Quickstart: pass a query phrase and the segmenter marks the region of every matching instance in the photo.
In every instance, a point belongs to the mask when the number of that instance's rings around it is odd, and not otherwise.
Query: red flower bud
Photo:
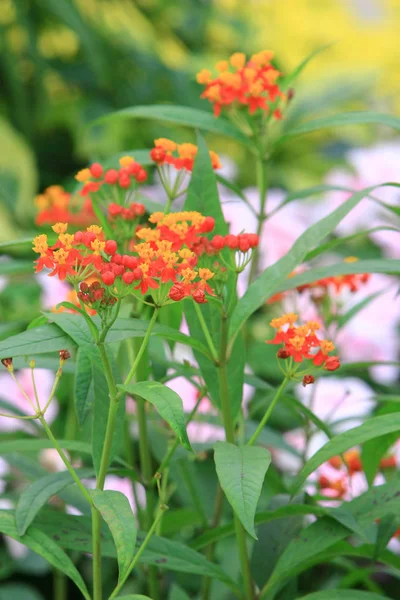
[[[93,163],[90,167],[89,169],[91,174],[94,178],[99,178],[101,177],[103,172],[103,168],[101,164],[99,163]]]
[[[328,356],[325,363],[324,368],[324,370],[330,371],[334,371],[338,369],[341,365],[340,360],[338,356]]]
[[[392,456],[385,457],[381,459],[380,464],[380,468],[383,469],[392,468],[396,468],[397,464],[396,463],[396,457],[392,455]]]
[[[122,255],[117,253],[113,255],[111,259],[111,263],[118,264],[122,264]]]
[[[242,234],[238,236],[239,238],[239,250],[244,253],[248,251],[250,248],[250,242],[248,238],[247,234]]]
[[[207,303],[207,301],[204,290],[199,288],[198,288],[194,290],[193,289],[192,296],[193,298],[196,303],[201,304],[203,303]]]
[[[74,235],[74,241],[79,244],[83,243],[83,235],[84,235],[82,231],[76,231]]]
[[[114,240],[108,240],[105,245],[105,253],[109,255],[114,255],[117,249],[117,242]]]
[[[89,287],[87,283],[86,282],[82,282],[80,285],[80,291],[84,293],[86,293],[88,291]]]
[[[259,237],[258,235],[254,233],[250,233],[249,235],[248,233],[248,239],[251,248],[257,247],[259,243]]]
[[[185,296],[185,292],[183,287],[182,285],[178,283],[179,284],[174,284],[171,288],[169,292],[169,298],[174,301],[178,301],[182,300]]]
[[[164,149],[160,147],[154,147],[150,152],[150,156],[152,160],[158,164],[162,164],[164,161],[166,154],[166,153]]]
[[[135,207],[135,211],[137,216],[142,216],[145,214],[146,210],[144,205],[139,203],[137,203]]]
[[[230,235],[225,236],[225,242],[228,247],[229,248],[233,250],[238,248],[239,242],[239,241],[238,237],[232,234],[228,234]]]
[[[134,279],[137,280],[141,280],[143,276],[143,273],[139,266],[133,270]]]
[[[95,301],[99,301],[102,300],[105,291],[104,288],[99,288],[101,289],[96,289],[94,292],[94,299]]]
[[[135,178],[138,183],[142,183],[146,181],[147,179],[147,173],[145,169],[141,168],[137,174],[136,174]]]
[[[122,279],[124,283],[128,285],[132,284],[135,279],[134,274],[132,271],[127,271],[122,275]]]
[[[70,358],[70,352],[67,350],[61,350],[59,351],[60,361],[62,361],[63,362]]]
[[[111,203],[108,208],[108,212],[111,217],[115,217],[119,215],[120,214],[122,210],[122,206],[116,203]]]
[[[109,169],[105,174],[104,180],[106,184],[111,184],[111,185],[116,183],[118,179],[118,171],[114,169]]]
[[[312,384],[315,382],[315,378],[311,375],[304,375],[302,382],[302,384],[305,388],[308,385]]]
[[[207,216],[204,221],[201,227],[201,231],[205,233],[207,233],[211,232],[214,228],[215,224],[215,220],[213,217],[209,216]]]
[[[225,247],[225,240],[223,236],[219,235],[215,235],[211,242],[211,243],[214,249],[221,250]]]
[[[129,188],[130,184],[131,184],[131,180],[129,176],[130,175],[123,173],[125,174],[120,175],[118,181],[119,188],[120,187],[124,189]]]
[[[137,257],[132,256],[128,255],[124,255],[122,258],[122,263],[124,267],[133,270],[138,267],[139,263],[139,258]]]
[[[114,273],[110,271],[107,271],[103,273],[101,278],[102,278],[103,283],[108,286],[113,285],[116,277]]]
[[[286,349],[280,348],[277,353],[277,358],[281,359],[285,359],[289,358],[290,354]]]

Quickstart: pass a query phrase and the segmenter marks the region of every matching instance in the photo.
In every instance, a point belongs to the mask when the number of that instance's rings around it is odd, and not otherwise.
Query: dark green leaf
[[[75,407],[78,423],[81,427],[84,424],[85,420],[92,408],[95,398],[94,394],[93,373],[92,362],[90,354],[86,351],[85,347],[80,347],[77,352],[74,388]]]
[[[13,514],[7,511],[0,511],[0,531],[4,534],[9,536],[26,546],[44,558],[54,567],[68,576],[77,586],[86,600],[91,600],[85,584],[81,576],[66,553],[49,537],[41,530],[32,526],[29,531],[22,538],[19,536],[15,526]]]
[[[352,447],[377,437],[393,432],[400,431],[400,413],[395,413],[371,418],[359,426],[336,436],[326,444],[315,454],[311,458],[303,468],[297,477],[293,485],[292,494],[296,494],[299,490],[306,479],[312,473],[322,464],[327,461],[333,456],[340,454]]]
[[[240,447],[226,442],[216,442],[214,455],[217,473],[221,486],[228,500],[244,527],[251,536],[257,539],[254,524],[255,513],[265,476],[271,461],[271,456],[269,451],[263,447],[249,446]]]
[[[0,585],[0,600],[43,600],[43,596],[34,589],[24,584],[11,584]]]
[[[33,355],[54,352],[65,349],[72,350],[75,346],[70,337],[63,332],[60,328],[53,324],[48,324],[25,331],[0,342],[0,358],[4,358],[29,355]]]
[[[51,441],[47,439],[11,439],[9,440],[0,441],[0,455],[18,452],[26,452],[30,453],[54,447]],[[69,451],[91,455],[91,449],[90,444],[82,441],[64,440],[60,439],[58,442],[62,449]]]
[[[117,552],[119,571],[119,582],[129,573],[129,567],[135,553],[137,530],[134,516],[131,509],[128,499],[121,492],[115,491],[108,491],[92,490],[91,494],[94,504],[109,527],[112,534]]]
[[[374,555],[375,560],[379,560],[379,557],[395,534],[400,524],[400,519],[399,515],[389,513],[382,518],[378,524],[378,530],[376,538],[375,548]]]
[[[18,534],[23,536],[41,508],[46,505],[51,498],[59,493],[68,486],[74,483],[70,473],[67,471],[60,471],[62,472],[52,473],[34,481],[31,485],[24,489],[18,500],[15,513],[15,518]],[[76,472],[81,478],[93,476],[93,469],[81,469]]]
[[[251,143],[249,139],[228,121],[221,117],[215,118],[211,113],[204,111],[183,106],[165,105],[152,105],[150,106],[135,106],[123,109],[104,116],[93,123],[96,124],[113,119],[144,119],[157,120],[198,129],[212,132],[232,138],[248,147]]]
[[[387,600],[387,597],[382,595],[370,592],[361,591],[353,590],[342,589],[338,590],[328,590],[312,593],[302,597],[297,600]]]
[[[155,407],[160,415],[170,426],[174,431],[184,447],[191,452],[192,450],[187,434],[182,401],[178,394],[174,391],[161,383],[154,381],[145,381],[127,385],[118,385],[119,389],[131,395],[138,396],[145,399]]]

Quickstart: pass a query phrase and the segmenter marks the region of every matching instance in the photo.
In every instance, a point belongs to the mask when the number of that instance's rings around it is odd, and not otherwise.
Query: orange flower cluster
[[[359,450],[353,449],[344,453],[343,457],[349,474],[351,476],[355,473],[363,471],[363,467]],[[396,468],[396,457],[393,455],[389,455],[383,458],[382,458],[379,465],[380,469],[389,469]],[[338,455],[329,459],[328,463],[337,470],[341,469],[344,465],[342,458]]]
[[[54,185],[45,189],[43,193],[36,196],[35,202],[38,212],[35,221],[37,225],[52,224],[59,222],[66,222],[76,226],[83,226],[88,225],[96,220],[93,210],[90,198],[85,198],[84,202],[78,197],[66,192],[62,186]]]
[[[154,140],[154,147],[150,152],[151,159],[158,165],[171,165],[178,170],[186,169],[188,171],[192,171],[194,163],[194,161],[198,151],[198,147],[191,143],[186,143],[178,144],[171,140],[164,138],[161,138]],[[213,169],[217,169],[221,168],[219,157],[215,152],[211,151],[209,153]]]
[[[303,325],[295,326],[295,324],[298,319],[298,315],[294,313],[289,313],[277,318],[273,319],[270,324],[276,331],[274,339],[266,342],[270,344],[283,344],[284,346],[278,353],[278,357],[283,359],[293,357],[294,361],[300,363],[304,360],[311,360],[315,366],[323,366],[324,370],[333,371],[340,367],[340,361],[338,357],[329,355],[335,348],[334,344],[328,340],[320,340],[315,333],[321,328],[319,322],[309,321]]]
[[[248,61],[245,54],[239,52],[232,55],[228,61],[224,60],[217,63],[216,68],[219,74],[213,78],[212,73],[206,69],[201,70],[197,75],[197,82],[205,87],[201,97],[207,99],[213,106],[215,116],[219,116],[223,107],[234,106],[247,106],[250,114],[254,113],[258,110],[265,112],[269,112],[271,104],[274,104],[277,100],[285,98],[285,94],[280,90],[277,80],[281,74],[271,63],[273,52],[266,50],[253,55]],[[272,114],[279,120],[282,116],[280,109],[276,108]]]
[[[67,233],[67,223],[57,223],[52,229],[59,235],[55,245],[49,248],[47,235],[38,235],[33,242],[33,250],[40,255],[36,261],[36,272],[46,268],[51,269],[50,276],[57,276],[62,280],[67,279],[75,284],[81,284],[78,296],[85,304],[96,310],[110,306],[114,303],[109,297],[120,298],[139,289],[143,295],[150,290],[156,303],[160,305],[169,299],[175,302],[190,295],[197,303],[207,302],[206,294],[214,294],[209,282],[214,276],[214,272],[198,264],[199,253],[190,249],[204,243],[202,234],[211,232],[214,227],[214,219],[206,217],[195,211],[186,211],[179,213],[154,213],[149,220],[155,227],[141,227],[137,233],[137,243],[133,246],[134,254],[117,254],[117,243],[113,240],[105,240],[102,228],[95,225],[89,227],[84,231],[78,231],[74,234]],[[84,281],[93,276],[101,280],[105,289],[97,281],[90,286]]]
[[[76,174],[75,179],[79,182],[84,184],[82,188],[79,193],[84,197],[96,192],[103,186],[115,186],[119,189],[127,189],[139,183],[144,183],[147,179],[147,172],[139,163],[135,161],[133,157],[126,156],[119,159],[120,169],[111,169],[105,170],[100,163],[94,163],[88,168],[83,169]]]
[[[315,290],[325,294],[331,289],[336,294],[340,294],[344,289],[348,288],[351,293],[355,293],[365,284],[369,281],[370,277],[369,272],[364,274],[352,274],[340,276],[334,276],[321,279],[314,282],[297,287],[296,289],[301,292],[307,289]]]

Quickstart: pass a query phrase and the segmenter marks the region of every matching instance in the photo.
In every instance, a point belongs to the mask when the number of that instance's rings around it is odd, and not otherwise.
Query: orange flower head
[[[214,277],[215,274],[209,269],[207,268],[199,268],[199,278],[206,281]]]
[[[130,156],[124,156],[119,159],[119,163],[121,167],[127,167],[135,162],[134,158]]]
[[[86,231],[89,232],[93,233],[98,236],[99,235],[102,233],[102,227],[101,227],[97,225],[92,225],[88,227],[87,227]]]
[[[159,138],[155,140],[154,139],[154,144],[156,147],[160,147],[164,149],[165,151],[170,153],[176,150],[177,146],[176,142],[173,141],[166,138]]]
[[[33,251],[42,255],[46,254],[48,250],[48,240],[47,235],[43,234],[36,236],[33,241]]]
[[[245,54],[240,52],[235,52],[237,53],[232,54],[229,61],[231,65],[237,69],[242,69],[246,61],[246,56]]]
[[[63,234],[67,231],[68,227],[68,224],[66,223],[56,223],[56,224],[52,226],[53,231],[58,234]]]
[[[211,78],[211,73],[210,71],[206,69],[202,69],[201,71],[197,73],[196,78],[197,83],[202,84],[207,84],[210,82]]]
[[[90,168],[86,168],[81,170],[75,175],[75,179],[79,182],[83,183],[88,181],[91,177],[91,173],[89,169]]]
[[[105,242],[98,239],[95,240],[91,242],[91,247],[95,255],[100,255],[101,252],[104,251],[105,246]]]

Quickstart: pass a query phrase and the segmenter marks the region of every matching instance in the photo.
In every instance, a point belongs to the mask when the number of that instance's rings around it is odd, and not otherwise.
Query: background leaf
[[[214,456],[218,478],[225,494],[232,507],[246,530],[252,537],[257,538],[254,526],[254,518],[265,475],[271,462],[271,456],[268,450],[262,447],[250,446],[239,447],[225,442],[216,442]]]

